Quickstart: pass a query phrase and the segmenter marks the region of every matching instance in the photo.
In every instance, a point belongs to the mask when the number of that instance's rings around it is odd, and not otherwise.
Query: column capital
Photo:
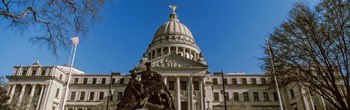
[[[16,86],[16,84],[10,83],[9,83],[6,85],[12,86]]]

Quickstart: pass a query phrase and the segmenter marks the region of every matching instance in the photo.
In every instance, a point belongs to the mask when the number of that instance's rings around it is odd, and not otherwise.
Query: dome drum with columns
[[[172,14],[170,14],[170,18],[169,21],[160,26],[156,32],[152,41],[147,50],[144,54],[144,59],[141,61],[145,61],[145,58],[149,59],[147,60],[152,60],[165,55],[170,54],[176,54],[186,58],[206,65],[206,63],[204,59],[201,54],[201,52],[195,41],[191,32],[185,25],[181,23],[177,17],[177,13],[176,15],[175,10],[174,8]]]

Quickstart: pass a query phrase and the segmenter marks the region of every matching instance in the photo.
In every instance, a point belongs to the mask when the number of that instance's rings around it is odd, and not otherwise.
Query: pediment
[[[151,60],[150,61],[152,65],[151,67],[153,68],[162,69],[207,69],[208,67],[209,66],[200,63],[183,57],[179,55],[174,54],[170,54],[168,55],[162,56],[155,59]],[[136,70],[137,69],[145,68],[145,62],[143,62],[136,66]]]

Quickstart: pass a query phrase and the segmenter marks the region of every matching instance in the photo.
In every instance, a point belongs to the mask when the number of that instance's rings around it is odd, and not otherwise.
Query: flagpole
[[[74,46],[72,46],[71,51],[69,56],[69,60],[68,65],[70,65],[71,61],[74,48]]]
[[[273,52],[268,39],[266,37],[266,40],[269,52],[270,57],[270,61],[273,74],[276,88],[277,90],[279,100],[280,110],[284,110],[283,107],[281,96],[279,86],[277,79],[276,74],[274,63],[274,59]]]
[[[73,55],[70,57],[72,58],[70,64],[70,69],[68,75],[68,79],[66,84],[65,93],[63,95],[63,100],[61,110],[65,110],[66,101],[68,97],[69,88],[71,79],[71,75],[74,63],[76,53],[77,45],[79,41],[78,40],[76,41],[73,40],[73,37],[72,39],[74,48],[73,51]],[[77,36],[75,40],[79,38]]]

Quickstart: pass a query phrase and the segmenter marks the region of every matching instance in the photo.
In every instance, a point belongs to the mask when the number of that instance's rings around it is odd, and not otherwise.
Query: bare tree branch
[[[296,4],[289,14],[289,18],[278,27],[276,27],[274,32],[270,36],[272,49],[275,54],[275,63],[280,80],[281,78],[280,84],[284,85],[296,83],[301,83],[304,87],[308,88],[311,92],[316,93],[323,97],[333,107],[340,110],[349,109],[350,101],[350,93],[349,78],[350,68],[349,64],[350,60],[350,15],[350,0],[323,0],[314,10],[301,3]],[[263,68],[268,71],[270,70],[268,57],[262,58],[265,62]]]
[[[76,35],[80,33],[83,34],[87,32],[89,23],[95,21],[99,16],[99,11],[102,7],[105,2],[104,0],[50,0],[43,2],[38,2],[35,0],[3,0],[0,4],[0,17],[4,17],[6,22],[6,19],[10,25],[9,28],[17,29],[21,32],[27,31],[39,31],[38,35],[30,38],[30,41],[34,44],[47,47],[54,55],[58,55],[58,49],[66,49],[69,43],[69,38]],[[30,28],[32,27],[41,27],[41,29],[37,30],[37,28]]]

